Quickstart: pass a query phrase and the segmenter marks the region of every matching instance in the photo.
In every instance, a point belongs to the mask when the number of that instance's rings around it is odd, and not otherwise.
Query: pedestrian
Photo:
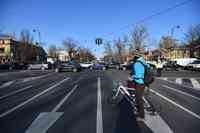
[[[139,125],[144,125],[145,116],[144,111],[144,103],[143,99],[145,86],[144,78],[145,74],[145,67],[144,65],[148,66],[145,62],[144,57],[143,59],[142,55],[137,54],[136,56],[135,54],[133,61],[135,62],[132,64],[131,71],[131,75],[130,75],[136,92],[135,97],[136,95],[137,112],[136,117],[136,121],[137,121]]]

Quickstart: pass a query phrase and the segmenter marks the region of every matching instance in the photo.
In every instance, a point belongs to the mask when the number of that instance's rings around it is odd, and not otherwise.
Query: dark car
[[[100,62],[98,62],[94,64],[91,68],[91,69],[96,70],[105,70],[109,67],[108,66],[106,63]]]
[[[57,72],[68,71],[77,72],[81,70],[81,68],[80,64],[74,61],[70,61],[66,62],[59,62],[56,64],[56,68],[55,71]]]
[[[120,69],[125,70],[130,70],[131,68],[131,63],[122,63],[124,64],[120,64]]]
[[[107,64],[108,69],[115,69],[119,70],[120,68],[120,63],[116,62],[112,62]]]
[[[17,70],[22,70],[23,69],[24,70],[28,68],[28,64],[26,63],[19,63],[15,62],[11,64],[11,68]]]
[[[4,70],[8,69],[6,70],[10,69],[11,71],[12,67],[10,64],[0,64],[0,70]]]
[[[168,61],[167,63],[163,65],[163,69],[167,71],[169,70],[173,70],[177,71],[178,70],[180,66],[175,62],[177,61]]]

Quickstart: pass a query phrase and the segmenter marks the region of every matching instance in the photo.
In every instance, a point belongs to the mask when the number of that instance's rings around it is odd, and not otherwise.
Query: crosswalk
[[[200,78],[194,78],[180,77],[182,78],[178,77],[177,78],[171,77],[160,77],[156,79],[160,79],[163,80],[170,82],[178,84],[184,86],[192,88],[200,91]]]

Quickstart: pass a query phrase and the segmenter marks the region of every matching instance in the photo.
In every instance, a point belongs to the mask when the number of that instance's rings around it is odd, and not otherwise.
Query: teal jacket
[[[136,83],[140,84],[144,84],[144,80],[145,68],[143,65],[143,64],[148,66],[145,62],[145,61],[143,57],[141,57],[137,59],[136,63],[133,64],[132,67],[134,74],[133,76],[132,74],[132,78]],[[139,63],[141,62],[144,64]]]

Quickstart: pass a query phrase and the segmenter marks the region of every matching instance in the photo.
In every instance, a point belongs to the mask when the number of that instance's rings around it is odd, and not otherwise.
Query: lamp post
[[[41,34],[39,30],[37,29],[33,29],[33,32],[36,33],[37,31],[38,35],[38,40],[39,38],[38,42],[41,46]]]
[[[173,39],[174,37],[173,38],[175,29],[180,29],[180,26],[178,25],[174,26],[171,28],[171,36],[170,34],[171,38],[171,47],[170,54],[170,58],[171,60],[171,56],[172,48],[174,48],[174,40],[176,39]]]
[[[38,40],[39,38],[38,43],[40,46],[41,44],[41,34],[39,30],[40,29],[33,29],[33,32],[36,33],[37,31],[38,35]],[[40,60],[39,51],[36,57],[36,61],[39,62]],[[37,44],[37,43],[36,42],[36,44]]]

